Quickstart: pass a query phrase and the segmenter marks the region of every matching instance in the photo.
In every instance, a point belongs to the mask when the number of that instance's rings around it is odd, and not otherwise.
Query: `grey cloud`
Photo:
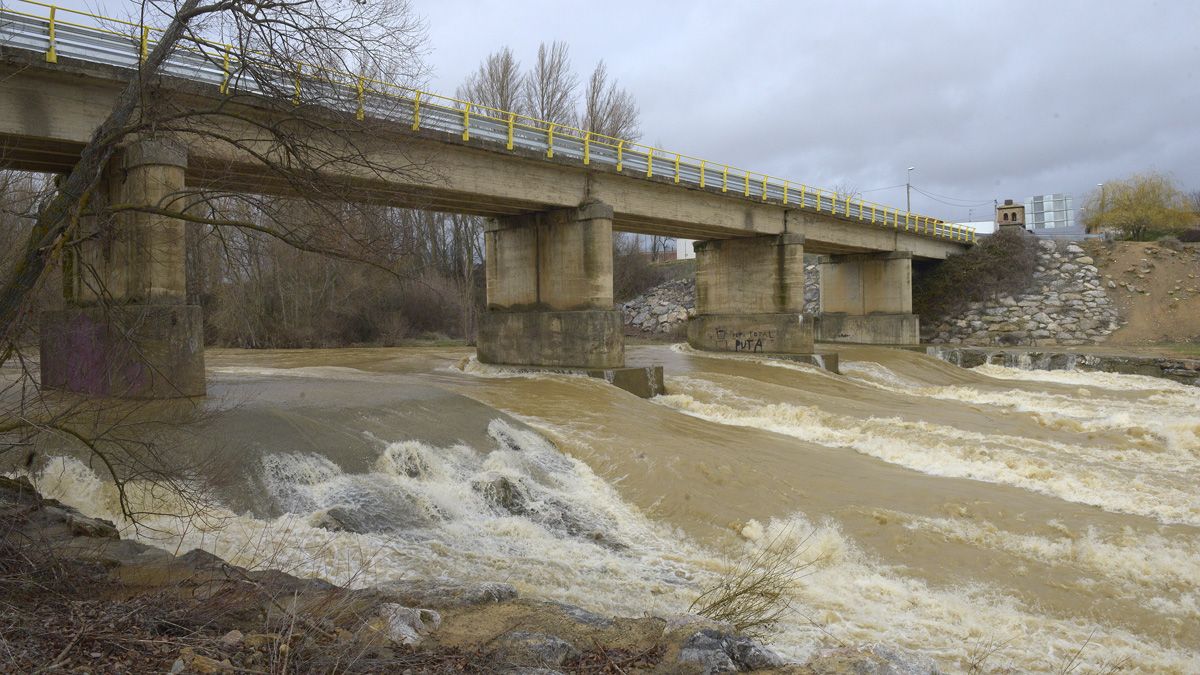
[[[489,52],[507,43],[527,66],[541,40],[565,39],[581,74],[604,58],[612,75],[633,92],[642,110],[643,140],[689,154],[824,187],[852,185],[862,190],[904,183],[906,166],[916,166],[913,183],[931,192],[980,201],[1053,192],[1074,192],[1077,202],[1099,182],[1146,170],[1169,172],[1188,189],[1200,189],[1200,84],[1200,4],[1189,0],[1146,2],[923,1],[909,2],[588,1],[413,0],[414,8],[429,19],[434,75],[429,86],[449,94]],[[914,195],[914,209],[948,219],[966,219],[967,211]],[[865,194],[892,205],[903,205],[903,188]],[[127,3],[76,1],[76,5],[127,8]]]

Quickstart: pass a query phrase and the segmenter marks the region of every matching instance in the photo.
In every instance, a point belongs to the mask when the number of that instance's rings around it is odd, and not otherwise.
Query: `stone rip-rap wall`
[[[694,278],[687,278],[663,283],[650,289],[645,293],[621,305],[627,330],[632,333],[642,332],[647,334],[680,335],[686,330],[687,319],[695,314],[695,289]],[[805,313],[814,314],[819,311],[819,269],[816,256],[806,256],[805,271]]]
[[[1119,327],[1117,309],[1105,288],[1115,288],[1115,282],[1103,278],[1093,259],[1076,243],[1038,240],[1038,263],[1033,281],[1023,294],[999,296],[995,301],[973,302],[963,313],[939,322],[929,321],[922,317],[923,340],[933,343],[977,345],[1079,345],[1100,343]]]
[[[685,330],[687,319],[695,313],[695,283],[693,278],[665,282],[648,290],[645,294],[639,296],[621,306],[627,328],[646,333],[670,334]]]
[[[990,345],[1078,345],[1099,343],[1119,327],[1117,308],[1106,289],[1117,287],[1114,281],[1103,278],[1093,259],[1077,243],[1038,240],[1038,265],[1033,280],[1024,293],[1003,295],[991,301],[971,303],[963,313],[939,322],[922,318],[922,336],[925,341],[937,344]],[[627,328],[632,333],[679,335],[685,330],[687,319],[695,314],[695,281],[689,278],[666,282],[622,305]],[[805,259],[805,313],[819,313],[819,268],[815,255]]]

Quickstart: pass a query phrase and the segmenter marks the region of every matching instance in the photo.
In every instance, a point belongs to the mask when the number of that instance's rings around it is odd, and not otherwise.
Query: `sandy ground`
[[[1119,308],[1123,326],[1104,344],[1127,346],[1141,346],[1168,343],[1200,343],[1200,244],[1184,244],[1179,252],[1153,243],[1125,242],[1089,242],[1086,247],[1104,276],[1108,292]]]

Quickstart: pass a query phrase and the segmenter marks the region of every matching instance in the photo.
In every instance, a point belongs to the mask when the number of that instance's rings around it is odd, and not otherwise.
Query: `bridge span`
[[[612,232],[625,231],[697,239],[697,312],[688,339],[697,348],[811,354],[814,340],[912,344],[919,336],[911,304],[912,260],[938,260],[972,245],[974,232],[930,218],[771,176],[365,78],[296,69],[293,87],[298,110],[310,95],[322,105],[305,113],[337,123],[338,135],[312,126],[310,145],[335,147],[357,123],[350,140],[383,172],[334,162],[325,170],[349,200],[490,217],[485,233],[488,307],[478,338],[481,361],[520,365],[614,369],[624,366],[623,323],[612,294]],[[153,396],[203,393],[203,364],[198,309],[186,305],[182,219],[135,212],[116,218],[123,235],[84,242],[67,284],[71,309],[46,317],[42,377],[47,384],[94,392]],[[0,10],[0,163],[11,169],[69,172],[154,40],[154,29],[28,1]],[[216,143],[200,132],[131,140],[106,178],[106,191],[125,202],[159,206],[192,189],[288,195],[290,187],[253,153],[259,130],[238,118],[277,115],[276,108],[256,103],[255,82],[239,78],[238,57],[225,45],[196,40],[168,59],[158,93],[182,108],[238,110],[218,117],[223,135],[244,139],[238,144]],[[106,364],[104,376],[82,372],[71,354],[84,336],[128,336],[128,332],[96,329],[113,321],[93,291],[98,286],[153,329],[130,358],[159,360],[146,369]],[[803,316],[803,253],[822,253],[822,315]],[[155,373],[176,373],[178,382],[155,384]]]

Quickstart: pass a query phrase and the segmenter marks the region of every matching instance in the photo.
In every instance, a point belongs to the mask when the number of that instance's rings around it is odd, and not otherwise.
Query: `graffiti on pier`
[[[730,330],[719,327],[713,329],[715,343],[718,349],[730,351],[758,353],[771,350],[776,340],[775,330]]]

